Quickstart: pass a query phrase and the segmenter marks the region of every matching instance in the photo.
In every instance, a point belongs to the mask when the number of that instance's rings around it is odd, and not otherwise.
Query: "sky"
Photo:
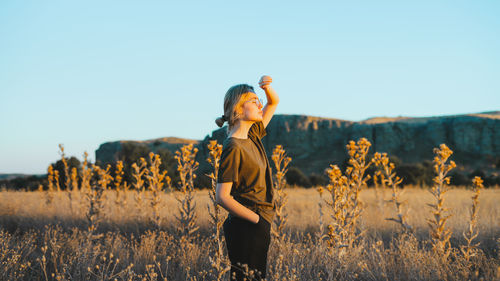
[[[275,114],[300,114],[356,121],[378,116],[406,116],[417,117],[473,113],[500,110],[500,1],[292,1],[30,1],[0,0],[0,173],[44,174],[49,164],[60,159],[58,144],[63,144],[67,155],[83,159],[84,150],[89,153],[91,162],[95,160],[95,151],[102,143],[121,140],[145,140],[171,136],[200,140],[218,128],[213,120],[223,114],[223,97],[228,88],[235,84],[246,83],[253,85],[261,99],[266,96],[257,84],[262,75],[270,75],[281,101]]]

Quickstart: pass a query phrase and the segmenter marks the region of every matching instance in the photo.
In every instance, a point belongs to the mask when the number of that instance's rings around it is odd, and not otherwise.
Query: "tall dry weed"
[[[376,203],[378,208],[379,208],[380,212],[383,212],[385,205],[386,201],[384,199],[384,191],[386,186],[385,184],[385,180],[384,173],[379,169],[373,173],[373,175],[372,179],[375,196]],[[374,159],[371,160],[374,161]]]
[[[144,202],[145,187],[145,181],[144,176],[148,173],[147,162],[142,156],[139,160],[139,166],[136,162],[132,164],[132,176],[134,180],[133,186],[134,188],[134,202],[136,210],[136,214],[137,218],[135,219],[141,219],[144,214],[143,206]]]
[[[372,160],[375,165],[381,169],[380,174],[378,174],[383,186],[388,186],[392,190],[391,197],[392,198],[387,201],[394,204],[396,211],[396,217],[386,218],[386,220],[390,220],[395,222],[402,227],[403,231],[411,231],[412,229],[411,225],[408,224],[406,214],[403,212],[402,207],[405,202],[400,200],[402,193],[402,189],[398,186],[402,183],[402,179],[398,177],[394,171],[395,167],[394,163],[390,162],[388,157],[386,153],[381,153],[376,152]]]
[[[65,156],[64,148],[63,144],[59,144],[59,145],[61,160],[63,164],[63,169],[65,181],[64,184],[65,191],[66,190],[70,188],[70,179],[69,174],[70,176],[69,170],[69,166],[67,162],[67,160]]]
[[[161,159],[159,155],[152,152],[149,154],[150,162],[149,173],[145,175],[149,183],[148,187],[151,192],[150,204],[153,212],[153,216],[152,218],[154,225],[158,228],[160,228],[161,222],[161,212],[160,208],[161,204],[161,197],[164,192],[165,184],[168,189],[172,188],[171,187],[171,180],[169,176],[167,176],[167,170],[161,171],[160,167],[161,163]]]
[[[222,145],[218,144],[216,140],[213,140],[208,143],[209,156],[206,161],[211,164],[213,168],[213,172],[208,175],[211,181],[211,188],[209,192],[210,203],[207,207],[210,218],[210,222],[212,226],[211,243],[212,241],[212,252],[208,258],[214,273],[213,280],[223,280],[224,274],[230,270],[230,264],[224,254],[224,248],[222,231],[223,221],[221,217],[221,208],[216,201],[216,189],[219,166],[219,163],[222,151]]]
[[[86,202],[89,197],[91,190],[91,179],[93,175],[93,171],[91,167],[89,167],[88,157],[88,153],[84,151],[83,157],[84,155],[84,160],[82,166],[81,178],[79,199],[81,213],[86,213],[87,211],[87,202]],[[86,200],[81,200],[84,199]]]
[[[365,138],[360,138],[358,142],[350,141],[346,147],[349,156],[348,165],[344,176],[337,165],[331,165],[326,171],[329,178],[329,183],[326,187],[330,196],[330,200],[324,199],[331,213],[332,223],[328,225],[328,244],[330,248],[352,248],[359,239],[361,235],[358,228],[358,223],[363,207],[359,195],[362,189],[366,186],[366,181],[371,177],[364,174],[372,163],[366,159],[371,143]],[[318,190],[321,196],[324,190],[320,187]]]
[[[453,152],[444,144],[441,144],[439,148],[434,149],[435,156],[433,161],[434,165],[434,170],[437,175],[433,179],[434,184],[429,192],[434,196],[435,202],[434,204],[428,204],[432,210],[432,218],[427,220],[430,229],[430,233],[434,252],[438,255],[443,262],[447,260],[450,254],[451,249],[450,240],[452,232],[446,227],[446,221],[451,216],[448,212],[448,209],[444,207],[444,195],[449,189],[450,177],[446,175],[456,166],[454,161],[447,161]]]
[[[49,165],[47,169],[48,188],[46,193],[44,193],[45,197],[45,204],[50,206],[54,199],[55,187],[55,183],[54,185],[56,175],[52,165]]]
[[[88,228],[90,235],[94,234],[100,222],[104,217],[103,211],[106,200],[105,192],[108,188],[108,186],[112,180],[112,176],[110,175],[110,171],[111,165],[107,164],[106,170],[95,165],[92,166],[93,170],[97,173],[98,177],[98,181],[97,185],[91,185],[88,193],[87,194],[88,206],[88,210],[86,215],[88,222],[89,227]]]
[[[115,174],[113,183],[114,187],[115,197],[115,205],[118,207],[126,204],[126,192],[125,192],[128,186],[127,182],[123,180],[124,173],[123,168],[124,168],[123,161],[117,161],[115,167]]]
[[[480,245],[479,241],[478,243],[472,241],[478,236],[477,224],[479,207],[479,200],[478,200],[481,189],[484,188],[483,181],[480,177],[476,176],[472,181],[474,194],[472,197],[472,204],[470,212],[469,226],[466,232],[463,232],[463,236],[466,241],[466,245],[461,245],[460,249],[463,255],[467,262],[469,262],[471,258],[477,255],[478,247]]]
[[[193,147],[193,144],[192,144],[182,146],[180,151],[176,151],[174,156],[178,164],[177,170],[180,178],[179,187],[182,196],[175,196],[178,203],[179,214],[176,218],[180,224],[178,230],[181,236],[189,240],[190,240],[195,233],[199,228],[196,224],[196,205],[194,201],[194,180],[196,176],[194,172],[198,169],[198,162],[195,161],[196,154],[199,150]]]
[[[291,161],[291,157],[287,157],[285,151],[281,145],[276,145],[273,151],[272,158],[276,171],[274,175],[274,199],[276,208],[275,215],[273,221],[274,223],[271,232],[275,239],[284,239],[284,228],[287,222],[288,214],[285,213],[285,208],[287,201],[287,194],[284,189],[286,185],[286,179],[285,177],[288,169],[287,168]]]
[[[64,180],[65,178],[64,185],[64,190],[69,200],[69,207],[72,214],[74,213],[73,205],[77,200],[78,190],[77,171],[74,167],[70,170],[68,162],[65,154],[65,150],[63,144],[59,144],[59,149],[60,149],[59,153],[61,157],[61,161],[63,164]]]

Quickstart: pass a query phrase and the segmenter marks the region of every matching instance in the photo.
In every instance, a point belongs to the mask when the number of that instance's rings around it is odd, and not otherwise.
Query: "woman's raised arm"
[[[268,124],[272,118],[279,102],[279,98],[277,94],[270,84],[272,82],[272,78],[269,76],[262,76],[259,82],[259,86],[264,90],[267,98],[267,102],[263,109],[263,119],[262,121],[265,128]]]

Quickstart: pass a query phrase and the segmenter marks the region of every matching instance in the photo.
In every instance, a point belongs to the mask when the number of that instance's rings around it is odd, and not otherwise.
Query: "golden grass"
[[[394,207],[386,206],[381,209],[378,200],[389,199],[392,191],[385,189],[377,196],[374,189],[365,189],[359,194],[365,208],[360,218],[360,225],[366,232],[364,242],[342,259],[352,268],[342,268],[338,261],[329,261],[324,245],[316,243],[311,237],[318,228],[318,204],[321,200],[315,189],[288,188],[288,202],[284,211],[289,215],[285,231],[292,235],[279,246],[279,252],[270,250],[270,272],[281,278],[297,276],[297,280],[311,280],[311,275],[299,272],[308,268],[320,275],[320,279],[338,278],[355,279],[372,274],[377,277],[371,280],[383,279],[381,274],[395,274],[397,268],[374,270],[374,259],[381,259],[386,262],[390,261],[396,246],[406,249],[404,255],[414,254],[423,259],[422,264],[416,264],[408,257],[406,268],[398,269],[409,273],[410,269],[420,273],[414,280],[434,279],[445,274],[446,266],[438,273],[429,271],[434,257],[431,250],[426,248],[425,242],[429,240],[428,226],[426,220],[429,216],[430,208],[425,205],[434,199],[428,190],[416,187],[406,188],[401,200],[407,200],[408,220],[416,230],[416,241],[409,237],[402,237],[393,242],[400,228],[397,224],[384,218],[394,216]],[[101,222],[100,231],[105,234],[102,247],[118,239],[121,246],[114,250],[99,249],[99,253],[112,253],[123,261],[118,267],[120,272],[132,263],[137,276],[147,274],[146,265],[154,265],[153,256],[162,257],[162,272],[175,280],[182,280],[188,275],[192,277],[204,275],[209,276],[210,264],[204,264],[210,244],[204,244],[211,231],[209,212],[200,211],[195,224],[200,227],[200,236],[193,242],[182,247],[184,252],[187,247],[192,250],[173,259],[171,252],[181,251],[175,243],[176,237],[173,230],[179,225],[175,217],[178,211],[177,203],[174,192],[160,194],[162,203],[159,213],[164,218],[161,232],[147,232],[151,227],[145,219],[134,215],[137,211],[134,201],[134,191],[126,191],[127,203],[119,208],[114,205],[116,193],[107,189],[105,196],[107,200],[103,210],[107,219]],[[47,206],[45,202],[45,192],[25,192],[3,191],[0,197],[0,225],[7,230],[29,232],[37,229],[42,231],[34,236],[38,241],[47,235],[57,236],[66,243],[82,243],[85,233],[86,220],[84,212],[71,212],[69,199],[63,191],[55,192],[52,204]],[[472,259],[476,265],[489,266],[479,276],[496,277],[495,265],[499,264],[497,240],[500,236],[500,189],[485,189],[478,198],[480,207],[477,216],[478,241],[484,254]],[[466,243],[460,234],[468,229],[472,191],[464,188],[456,188],[446,193],[446,201],[451,214],[447,224],[452,233],[452,246],[456,247]],[[209,190],[195,191],[194,200],[197,206],[206,206],[210,203]],[[182,278],[165,269],[167,256],[179,266],[184,265]],[[40,258],[44,243],[33,241],[32,250]],[[144,253],[133,257],[129,256],[133,246],[142,251],[152,247],[151,254]],[[74,227],[80,229],[73,238],[64,234]],[[11,236],[10,245],[26,243]],[[44,226],[59,224],[61,229],[48,228],[44,230]],[[90,259],[86,261],[94,266],[102,263]],[[152,216],[152,210],[145,210],[144,217]],[[150,266],[151,275],[161,273]],[[457,271],[450,276],[467,276]],[[55,255],[63,255],[66,253],[54,253],[49,245],[49,252]],[[25,259],[33,264],[37,263],[27,255]],[[85,250],[71,248],[69,252],[77,252]],[[39,263],[35,272],[41,273]],[[145,197],[150,196],[150,191],[145,191]],[[226,216],[226,211],[221,209],[222,216]],[[327,266],[340,266],[336,270]],[[358,276],[348,274],[348,269]],[[364,263],[353,262],[360,259]],[[92,247],[85,244],[80,247]],[[137,261],[144,258],[142,264]]]
[[[69,227],[78,226],[85,218],[85,213],[71,213],[69,206],[69,200],[63,191],[55,193],[53,205],[46,206],[44,200],[45,192],[3,191],[0,197],[0,215],[5,220],[8,215],[13,221],[18,217],[21,227],[24,221],[41,221],[40,225],[51,223],[60,223]],[[288,214],[287,227],[289,231],[303,232],[315,230],[319,225],[317,219],[319,215],[318,204],[321,200],[318,194],[314,189],[294,188],[288,188],[288,202],[284,210]],[[386,203],[384,208],[380,209],[378,200],[386,200],[391,197],[391,189],[381,190],[378,199],[374,189],[366,189],[360,192],[360,198],[365,208],[361,216],[361,226],[373,233],[395,233],[399,231],[398,226],[393,222],[384,219],[394,215],[394,209]],[[477,226],[480,236],[492,239],[495,232],[498,238],[500,231],[500,189],[484,189],[478,199],[480,207],[477,216]],[[448,226],[456,237],[460,237],[468,228],[469,213],[473,191],[465,188],[455,188],[448,191],[446,195],[447,205],[452,215],[448,221]],[[428,232],[427,221],[431,208],[425,205],[433,200],[433,196],[425,189],[417,187],[406,187],[400,199],[407,201],[408,213],[408,221],[419,231]],[[134,191],[127,191],[127,203],[118,208],[112,204],[105,204],[104,211],[109,224],[115,226],[144,223],[142,218],[134,216],[138,211],[134,203]],[[181,195],[178,191],[160,194],[162,203],[159,214],[164,218],[164,227],[176,226],[175,216],[177,211],[177,202],[174,194]],[[196,205],[205,209],[210,202],[208,190],[196,190],[194,198]],[[207,228],[210,220],[207,212],[201,211],[198,215],[196,222],[201,228]],[[105,191],[107,200],[113,202],[116,195],[112,190]],[[223,217],[228,214],[224,209],[220,209]],[[145,190],[145,197],[149,197],[151,193]],[[145,216],[152,215],[150,210]]]
[[[461,188],[449,189],[447,173],[455,166],[452,161],[446,162],[452,153],[444,144],[435,150],[435,184],[430,190],[417,187],[400,187],[401,180],[393,173],[394,165],[389,163],[387,155],[375,153],[374,159],[367,159],[370,144],[365,138],[347,145],[349,165],[345,172],[333,165],[327,171],[331,183],[326,186],[306,189],[287,186],[284,177],[289,161],[282,147],[276,147],[272,156],[276,169],[274,187],[278,210],[272,229],[273,235],[268,262],[268,280],[500,280],[500,188],[478,191],[482,187],[480,178],[474,179],[474,189]],[[86,153],[82,173],[78,178],[75,168],[69,171],[67,163],[63,160],[65,174],[64,191],[60,187],[58,171],[49,166],[47,191],[28,192],[0,191],[0,280],[225,280],[228,276],[229,264],[220,227],[227,213],[215,203],[215,187],[219,159],[222,147],[213,141],[209,145],[209,162],[215,171],[208,175],[213,184],[210,190],[195,191],[193,181],[198,164],[194,159],[197,151],[192,145],[186,145],[175,155],[181,180],[174,191],[166,172],[159,169],[161,162],[159,156],[151,153],[149,163],[142,157],[132,168],[133,183],[123,182],[123,164],[118,162],[113,177],[109,167],[87,166]],[[387,188],[366,188],[366,182],[371,176],[364,173],[372,163],[383,169],[376,175]],[[64,160],[64,148],[60,146],[61,154]],[[324,233],[324,225],[328,225],[329,231]]]

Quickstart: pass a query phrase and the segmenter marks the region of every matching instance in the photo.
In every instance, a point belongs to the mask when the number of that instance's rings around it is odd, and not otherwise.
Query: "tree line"
[[[396,165],[395,171],[403,180],[402,185],[412,185],[426,187],[432,186],[432,179],[434,174],[432,161],[428,160],[418,163],[405,163],[393,155],[389,160]],[[486,172],[481,169],[477,169],[470,171],[457,169],[450,174],[451,178],[450,184],[456,186],[468,186],[474,177],[478,176],[484,179],[484,187],[500,186],[500,160],[495,163],[493,172]],[[151,149],[147,145],[129,142],[131,143],[122,143],[122,150],[118,153],[117,158],[123,162],[124,180],[130,183],[133,181],[131,170],[132,164],[137,162],[142,157],[147,159]],[[286,180],[288,184],[308,188],[318,186],[325,186],[328,182],[328,176],[324,173],[313,173],[307,174],[298,167],[292,165],[288,169],[286,176]],[[0,188],[12,190],[24,190],[33,191],[47,186],[47,175],[19,177],[10,179],[0,180]],[[172,180],[174,188],[180,180],[176,162],[174,158],[174,153],[167,149],[162,148],[153,152],[161,156],[161,164],[160,169],[166,170],[168,175]],[[197,176],[195,182],[195,186],[200,189],[207,188],[210,186],[210,179],[206,176],[208,165],[202,165],[202,161],[199,161],[201,166],[196,172]],[[61,189],[65,189],[66,177],[63,162],[59,160],[52,164],[53,169],[59,171],[61,187]],[[70,171],[74,166],[77,170],[79,175],[82,168],[82,162],[73,156],[66,158]],[[338,165],[343,169],[347,166],[347,159]],[[107,163],[103,163],[98,160],[95,164],[103,168]],[[112,166],[111,171],[115,171],[116,163],[109,163]],[[372,175],[374,168],[370,168],[367,172]],[[373,186],[373,180],[368,181],[368,186]]]

